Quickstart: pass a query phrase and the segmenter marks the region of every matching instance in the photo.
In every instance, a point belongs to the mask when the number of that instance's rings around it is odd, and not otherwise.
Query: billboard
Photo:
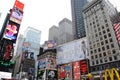
[[[46,68],[46,58],[42,58],[44,59],[40,59],[38,62],[38,70]]]
[[[73,62],[73,74],[74,80],[80,80],[80,74],[81,76],[80,71],[80,62],[78,60],[77,62]]]
[[[55,49],[57,45],[56,41],[52,40],[48,40],[50,41],[45,41],[44,45],[43,49],[44,47],[44,50],[51,49]]]
[[[13,7],[10,18],[10,20],[16,23],[20,24],[22,20],[23,16],[23,12],[24,4],[17,0],[16,0]]]
[[[120,23],[117,23],[113,24],[116,36],[119,43],[120,43]]]
[[[46,70],[46,79],[44,80],[57,80],[57,70],[47,69]]]
[[[81,60],[80,63],[80,69],[81,75],[88,74],[88,67],[89,69],[88,64],[89,64],[87,59],[83,59],[85,60]]]
[[[46,58],[46,68],[51,68],[55,69],[56,67],[56,59],[54,58]]]
[[[20,25],[13,22],[9,21],[6,26],[5,31],[3,35],[3,38],[10,40],[14,43],[16,42],[17,37],[19,30]]]
[[[72,80],[72,64],[70,63],[66,64],[60,65],[58,67],[58,80]]]
[[[76,61],[84,60],[82,59],[88,58],[88,54],[87,41],[86,37],[78,40],[76,40],[72,41],[64,44],[63,45],[59,45],[57,48],[57,64],[61,64],[68,63]]]

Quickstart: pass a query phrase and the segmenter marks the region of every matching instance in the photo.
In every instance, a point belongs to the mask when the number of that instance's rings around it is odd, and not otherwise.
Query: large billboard
[[[10,20],[16,23],[20,24],[22,20],[23,16],[23,12],[24,4],[17,0],[16,0],[13,7],[10,18]]]
[[[3,38],[10,40],[15,43],[18,35],[20,25],[15,23],[11,21],[8,21],[7,25],[6,26],[5,31],[3,35]]]
[[[52,40],[48,40],[50,41],[45,41],[44,46],[43,45],[44,50],[51,49],[55,49],[57,45],[56,41]]]
[[[75,40],[64,44],[63,45],[59,45],[57,48],[57,64],[61,64],[68,63],[76,61],[84,60],[82,59],[88,58],[88,54],[87,41],[86,37],[83,38],[78,40]]]
[[[113,24],[116,36],[119,43],[120,43],[120,23],[117,23]]]
[[[58,80],[72,80],[72,64],[70,63],[66,64],[60,65],[58,67]]]

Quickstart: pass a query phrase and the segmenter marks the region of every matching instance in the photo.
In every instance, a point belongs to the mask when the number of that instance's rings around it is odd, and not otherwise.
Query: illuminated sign
[[[79,80],[80,78],[80,63],[78,62],[74,62],[73,65],[74,78],[74,80]]]
[[[7,25],[4,33],[3,38],[13,41],[15,44],[19,30],[20,25],[16,24],[13,22],[9,21]]]
[[[81,61],[80,62],[80,70],[81,74],[87,74],[88,72],[87,64],[87,60],[86,59]]]
[[[105,72],[105,80],[114,80],[115,74],[117,78],[116,80],[120,80],[120,77],[118,71],[114,68],[111,69],[113,70],[106,69]],[[110,78],[111,79],[108,79],[108,75]]]
[[[56,41],[52,40],[48,40],[50,41],[45,41],[44,46],[44,50],[51,49],[52,49],[56,48],[57,44]]]
[[[22,20],[23,14],[23,12],[24,4],[17,0],[16,0],[13,7],[10,18],[10,20],[16,23],[20,24]]]

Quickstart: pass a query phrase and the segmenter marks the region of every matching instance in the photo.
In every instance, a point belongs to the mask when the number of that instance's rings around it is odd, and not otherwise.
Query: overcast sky
[[[29,26],[30,26],[41,31],[42,31],[41,36],[41,42],[39,43],[43,44],[44,42],[44,41],[48,40],[48,32],[50,27],[54,25],[58,26],[59,22],[64,18],[66,17],[67,18],[71,20],[71,5],[70,0],[18,0],[24,3],[25,4],[24,9],[24,14],[20,29],[20,33],[23,34],[25,29]],[[8,12],[10,11],[8,10],[12,8],[15,1],[16,0],[0,0],[0,12],[2,12],[2,15],[0,19],[0,29],[3,23],[4,18],[7,12]],[[116,8],[120,11],[120,0],[110,0],[110,3],[111,1]]]

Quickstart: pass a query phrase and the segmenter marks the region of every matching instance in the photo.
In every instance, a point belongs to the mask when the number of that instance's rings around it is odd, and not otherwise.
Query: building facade
[[[38,72],[37,71],[37,56],[39,53],[40,44],[41,36],[41,31],[33,28],[32,27],[28,27],[25,32],[25,38],[24,42],[28,42],[29,43],[29,47],[27,49],[28,52],[33,52],[34,54],[34,58],[36,63],[35,64],[35,72]],[[34,74],[36,75],[37,73]],[[26,52],[26,49],[25,50]]]
[[[72,20],[73,26],[72,24],[73,27],[74,39],[78,39],[86,36],[85,28],[83,16],[82,12],[83,8],[83,7],[87,2],[87,0],[71,0],[71,4],[72,14]]]
[[[57,42],[58,44],[58,36],[59,28],[57,26],[53,25],[49,30],[49,40],[53,40]]]
[[[117,68],[119,68],[119,64],[118,66],[120,60],[119,51],[119,46],[117,38],[115,34],[115,32],[113,26],[113,25],[116,21],[115,19],[117,11],[116,13],[116,11],[112,4],[107,0],[93,0],[93,1],[85,6],[84,7],[83,13],[84,15],[84,19],[86,30],[88,42],[89,54],[90,60],[91,72],[94,73],[98,73],[96,72],[100,73],[100,71],[104,71],[106,68],[110,69],[114,67]]]
[[[73,40],[73,36],[72,27],[72,23],[69,19],[65,18],[59,22],[59,43],[57,44],[62,44]]]

